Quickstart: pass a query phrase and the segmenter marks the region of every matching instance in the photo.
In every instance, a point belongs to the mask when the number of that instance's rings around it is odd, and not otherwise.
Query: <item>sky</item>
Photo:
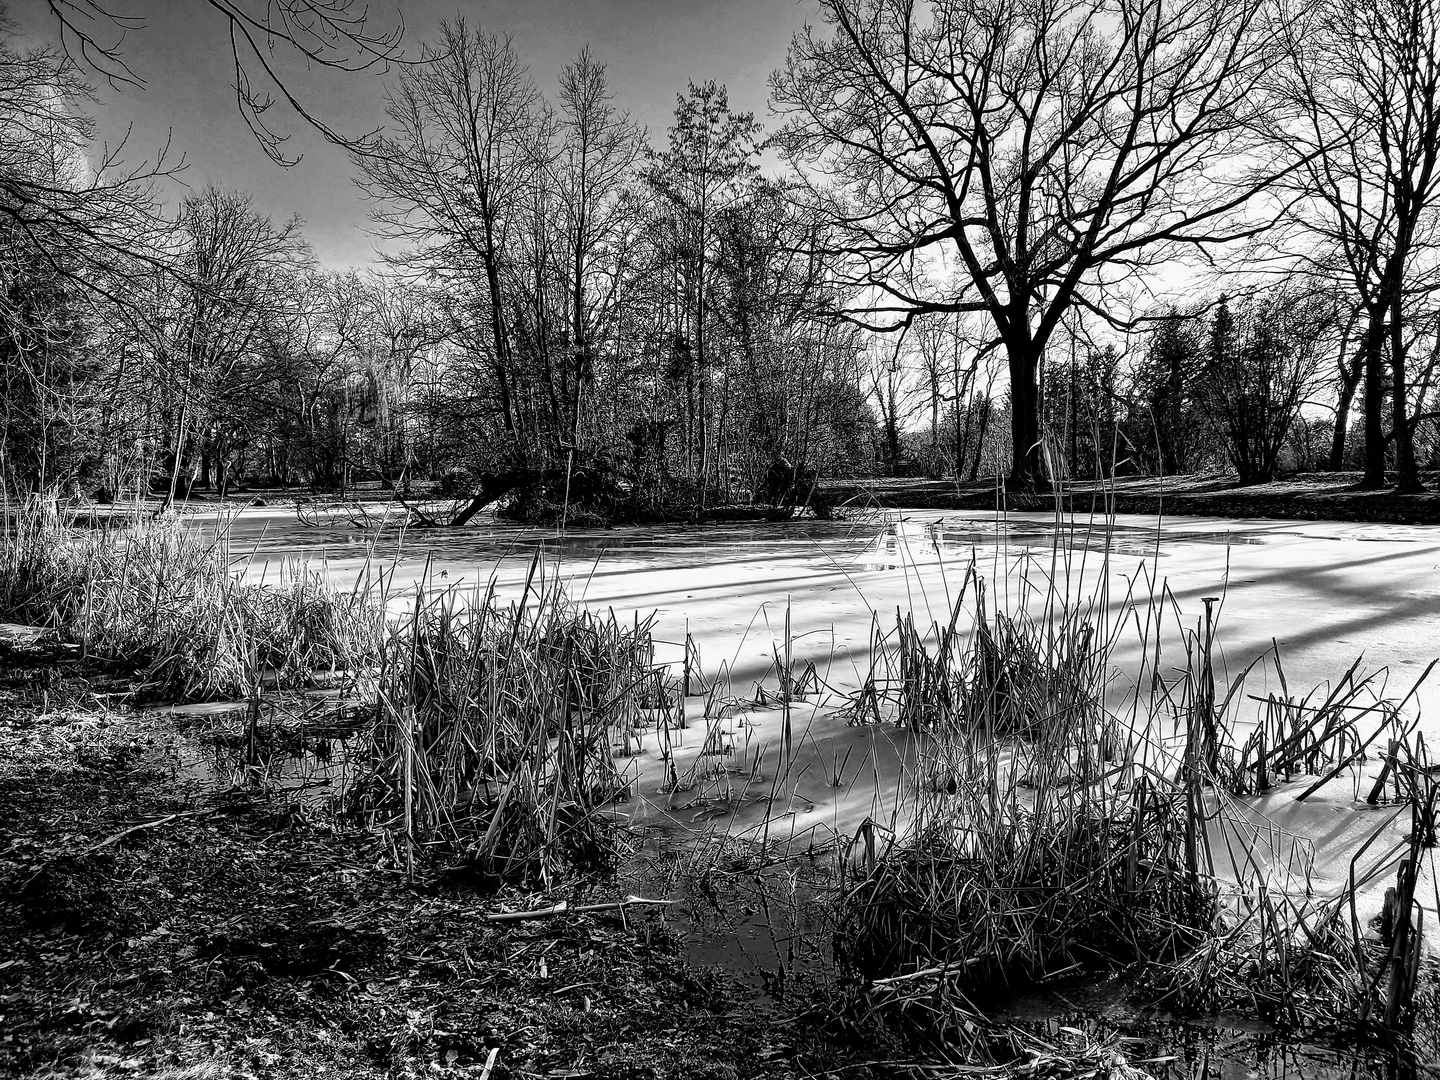
[[[374,259],[375,240],[364,232],[369,207],[355,186],[348,157],[292,115],[277,116],[275,123],[290,135],[283,152],[301,156],[300,164],[284,170],[267,159],[236,110],[226,23],[202,0],[113,0],[109,8],[144,19],[144,26],[128,33],[122,45],[124,60],[145,85],[117,87],[101,84],[95,113],[101,139],[112,146],[125,139],[124,160],[132,166],[151,159],[168,141],[171,164],[183,156],[186,166],[178,176],[196,190],[209,183],[250,192],[259,209],[281,222],[298,213],[317,259],[331,267],[363,266]],[[774,125],[767,106],[769,74],[782,63],[793,32],[817,16],[814,0],[480,0],[369,0],[371,15],[386,27],[403,20],[405,53],[417,56],[422,42],[436,38],[440,22],[460,15],[490,31],[510,34],[535,83],[553,99],[561,70],[587,42],[608,68],[616,104],[650,130],[652,142],[663,142],[678,94],[689,81],[715,80],[727,85],[732,109],[753,111],[768,128]],[[345,135],[364,135],[384,122],[384,89],[395,73],[346,73],[300,66],[290,59],[287,82],[312,112]],[[9,0],[10,14],[25,40],[57,39],[59,26],[44,0]],[[170,184],[166,198],[177,204],[185,188]]]

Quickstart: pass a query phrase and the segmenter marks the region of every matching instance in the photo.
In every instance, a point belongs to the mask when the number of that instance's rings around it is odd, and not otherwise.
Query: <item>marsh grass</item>
[[[463,596],[452,589],[435,594],[418,587],[410,614],[392,631],[379,674],[378,719],[364,747],[348,802],[394,840],[397,860],[413,872],[417,858],[427,853],[463,863],[483,880],[548,886],[565,868],[603,863],[615,853],[605,806],[628,793],[633,779],[615,761],[637,731],[652,724],[657,694],[670,701],[676,691],[656,664],[649,620],[619,621],[612,611],[601,616],[569,602],[558,584],[544,582],[538,555],[519,601],[502,606],[492,585]]]
[[[595,614],[570,603],[536,556],[521,601],[503,606],[489,587],[466,593],[421,582],[406,613],[387,618],[388,576],[367,566],[351,588],[333,586],[323,567],[289,559],[271,581],[247,580],[245,561],[232,556],[222,527],[212,537],[173,518],[134,519],[125,530],[76,530],[37,500],[10,517],[0,550],[0,598],[10,619],[54,628],[87,652],[139,669],[139,695],[179,702],[241,697],[248,704],[246,729],[238,733],[246,770],[260,770],[263,747],[261,688],[292,686],[337,673],[368,703],[369,724],[350,748],[347,788],[340,799],[389,838],[399,864],[413,872],[417,859],[433,853],[467,864],[487,879],[548,884],[562,867],[605,861],[614,854],[603,807],[628,791],[633,780],[616,765],[680,698],[677,679],[655,660],[651,621]]]
[[[973,1020],[975,988],[1042,981],[1069,973],[1143,963],[1154,995],[1176,1009],[1199,1010],[1245,1004],[1287,1023],[1347,1023],[1394,1031],[1414,1016],[1424,925],[1416,872],[1434,842],[1437,782],[1411,715],[1414,693],[1391,699],[1380,676],[1353,666],[1325,691],[1291,693],[1276,649],[1225,686],[1215,666],[1215,601],[1183,618],[1177,600],[1145,570],[1112,602],[1106,558],[1084,593],[1089,551],[1058,529],[1050,560],[1009,560],[991,583],[972,564],[942,618],[923,625],[901,609],[888,632],[874,616],[869,666],[847,708],[852,722],[897,722],[915,743],[893,819],[867,822],[851,844],[834,920],[836,954],[861,987],[857,1005],[867,1016],[919,1018],[981,1047],[998,1036]],[[797,751],[814,732],[793,722],[792,707],[828,688],[812,662],[794,655],[789,608],[765,697],[784,711],[773,776],[762,776],[763,748],[721,746],[725,716],[738,704],[725,669],[707,684],[688,633],[680,673],[656,662],[652,621],[591,612],[568,601],[537,556],[518,602],[501,603],[492,584],[466,593],[421,581],[405,612],[387,622],[385,574],[364,575],[352,589],[334,588],[322,569],[292,562],[273,583],[246,581],[226,542],[167,520],[136,520],[123,532],[82,532],[36,502],[9,517],[0,550],[0,600],[9,618],[54,628],[89,652],[141,667],[147,693],[188,699],[241,696],[251,702],[248,756],[253,759],[261,681],[301,682],[327,670],[362,674],[372,706],[353,747],[342,804],[389,840],[396,864],[413,874],[422,861],[461,865],[484,881],[547,887],[573,867],[609,864],[620,846],[610,807],[632,791],[636,775],[624,762],[652,732],[661,743],[686,723],[686,689],[704,701],[705,749],[684,777],[669,763],[674,790],[707,785],[735,806],[753,789],[777,811],[794,803]],[[1356,854],[1340,896],[1313,896],[1311,868],[1246,821],[1240,805],[1280,782],[1313,776],[1301,800],[1349,772],[1356,796],[1411,816],[1407,839],[1383,843],[1384,824]],[[1394,879],[1393,895],[1378,927],[1362,923],[1358,897],[1375,882]],[[827,783],[841,787],[867,766],[814,746]],[[1385,767],[1366,795],[1359,766],[1378,754]],[[756,850],[774,851],[768,814]],[[1234,878],[1216,871],[1221,844]]]
[[[974,992],[1133,964],[1148,972],[1146,985],[1170,1007],[1191,1011],[1240,1006],[1290,1024],[1402,1029],[1413,1015],[1423,923],[1413,872],[1434,842],[1435,784],[1411,715],[1415,690],[1397,700],[1386,696],[1384,676],[1352,666],[1330,688],[1292,694],[1277,650],[1256,660],[1225,687],[1215,659],[1219,598],[1206,598],[1203,616],[1183,617],[1176,599],[1144,569],[1112,604],[1107,557],[1086,594],[1084,566],[1067,562],[1058,528],[1051,558],[1006,567],[1017,603],[990,604],[984,577],[973,561],[946,618],[923,631],[902,611],[888,634],[873,624],[870,668],[846,709],[852,722],[893,722],[915,733],[918,750],[892,820],[867,822],[852,841],[837,913],[836,958],[858,981],[862,1011],[876,1020],[918,1018],[951,1036],[971,1022]],[[1391,766],[1378,784],[1414,822],[1407,841],[1381,844],[1388,820],[1355,855],[1350,883],[1337,898],[1313,895],[1313,867],[1297,856],[1294,840],[1246,826],[1238,804],[1285,780],[1313,777],[1301,801],[1348,772],[1359,802],[1361,765],[1386,746]],[[1387,929],[1362,926],[1356,898],[1369,883],[1398,873]],[[1216,870],[1223,855],[1237,874]]]
[[[292,685],[321,670],[358,669],[377,661],[384,634],[383,579],[363,575],[352,589],[333,586],[324,571],[295,562],[282,569],[276,584],[244,582],[242,561],[232,555],[223,526],[212,536],[173,517],[128,519],[123,529],[87,530],[73,528],[47,501],[33,500],[8,517],[0,541],[0,604],[7,619],[50,627],[89,653],[142,670],[141,695],[179,701],[199,701],[248,694],[259,673]]]

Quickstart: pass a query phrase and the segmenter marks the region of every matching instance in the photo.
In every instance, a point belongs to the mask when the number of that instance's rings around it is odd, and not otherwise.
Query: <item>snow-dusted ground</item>
[[[853,689],[867,671],[873,619],[890,631],[900,608],[923,626],[946,620],[971,561],[988,583],[989,601],[1013,608],[1052,575],[1075,595],[1090,597],[1106,582],[1112,613],[1119,614],[1125,594],[1162,596],[1167,655],[1183,665],[1178,628],[1196,628],[1207,596],[1218,597],[1217,682],[1224,684],[1254,658],[1277,643],[1291,692],[1334,681],[1361,655],[1366,669],[1387,668],[1388,695],[1401,698],[1440,651],[1440,531],[1432,527],[1251,520],[1117,518],[1112,524],[1066,523],[1058,543],[1052,515],[904,512],[866,522],[574,530],[562,540],[550,532],[494,524],[452,532],[415,532],[400,540],[345,527],[305,528],[286,510],[251,510],[229,526],[233,554],[249,554],[251,576],[274,575],[285,556],[323,557],[337,580],[353,580],[365,567],[386,569],[397,607],[424,576],[435,586],[495,582],[501,596],[518,597],[537,548],[544,547],[547,575],[560,575],[574,598],[624,617],[655,612],[662,659],[677,660],[688,627],[707,679],[726,669],[732,694],[748,700],[784,645],[787,607],[793,656],[813,660],[831,686]],[[888,822],[894,814],[897,776],[915,747],[902,731],[845,725],[830,701],[795,702],[790,712],[792,764],[787,773],[778,759],[785,719],[780,708],[746,711],[706,730],[702,698],[688,701],[689,729],[671,733],[676,773],[710,780],[668,792],[659,738],[647,735],[640,753],[621,764],[636,770],[638,803],[677,828],[699,833],[742,829],[819,839],[851,836],[866,817]],[[1334,894],[1348,878],[1353,851],[1395,812],[1362,803],[1370,782],[1345,776],[1301,804],[1294,797],[1309,784],[1299,780],[1229,808],[1273,849],[1278,873],[1289,867],[1294,888]],[[1440,734],[1440,676],[1416,694],[1424,728]],[[1134,673],[1141,645],[1133,624],[1117,636],[1115,666]],[[1409,831],[1403,815],[1370,850],[1377,855]],[[1273,671],[1257,674],[1246,688],[1255,694],[1279,688]],[[1386,879],[1365,890],[1367,908],[1377,907]],[[1237,871],[1222,850],[1216,853],[1223,874]],[[1426,906],[1435,907],[1433,879],[1426,877]]]

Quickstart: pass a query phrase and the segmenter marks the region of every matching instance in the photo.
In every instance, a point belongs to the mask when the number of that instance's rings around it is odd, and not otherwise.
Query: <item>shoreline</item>
[[[1027,493],[1008,491],[992,480],[976,483],[909,478],[823,480],[817,485],[842,522],[850,512],[869,510],[943,510],[995,512],[1053,512],[1059,507],[1071,514],[1111,513],[1155,517],[1179,516],[1416,525],[1440,524],[1440,470],[1421,474],[1427,490],[1419,494],[1398,495],[1392,487],[1372,491],[1359,489],[1360,473],[1302,473],[1267,483],[1242,486],[1227,474],[1213,473],[1166,477],[1124,477],[1106,481],[1075,481],[1059,492]],[[218,496],[208,492],[177,500],[171,509],[182,517],[200,517],[260,509],[293,513],[308,504],[321,508],[370,508],[393,503],[390,491],[366,487],[342,495],[264,488]],[[806,514],[786,518],[768,505],[737,503],[715,507],[697,519],[680,515],[666,519],[574,524],[573,529],[651,527],[696,527],[778,523],[813,519]],[[133,512],[137,504],[133,500],[104,504],[83,503],[66,509],[71,515],[109,517]],[[408,501],[427,508],[450,502],[447,498],[417,491]],[[487,511],[485,522],[541,530],[548,526],[511,520]],[[152,511],[160,500],[148,498],[138,506]],[[431,527],[412,525],[412,529],[431,531]]]
[[[1440,475],[1426,473],[1427,492],[1402,496],[1390,488],[1367,492],[1357,489],[1359,473],[1308,473],[1264,484],[1241,486],[1227,475],[1205,474],[1171,478],[1125,478],[1104,482],[1077,482],[1061,493],[1030,494],[1005,491],[994,484],[910,479],[828,483],[827,494],[835,503],[888,509],[914,509],[1033,512],[1055,511],[1057,504],[1073,514],[1101,512],[1155,516],[1185,516],[1422,525],[1440,524]]]

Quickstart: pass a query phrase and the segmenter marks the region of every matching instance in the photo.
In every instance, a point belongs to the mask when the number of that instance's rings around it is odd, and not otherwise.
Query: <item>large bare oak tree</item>
[[[1261,0],[821,0],[827,30],[808,28],[795,37],[785,67],[772,78],[774,101],[788,119],[778,138],[788,154],[832,202],[830,256],[859,299],[838,314],[895,330],[922,312],[984,312],[1007,358],[1012,399],[1012,484],[1042,483],[1040,380],[1046,345],[1067,311],[1079,305],[1113,318],[1112,293],[1160,263],[1254,233],[1260,226],[1256,196],[1275,176],[1260,142],[1249,135],[1264,103],[1264,75],[1281,57],[1276,14]]]

